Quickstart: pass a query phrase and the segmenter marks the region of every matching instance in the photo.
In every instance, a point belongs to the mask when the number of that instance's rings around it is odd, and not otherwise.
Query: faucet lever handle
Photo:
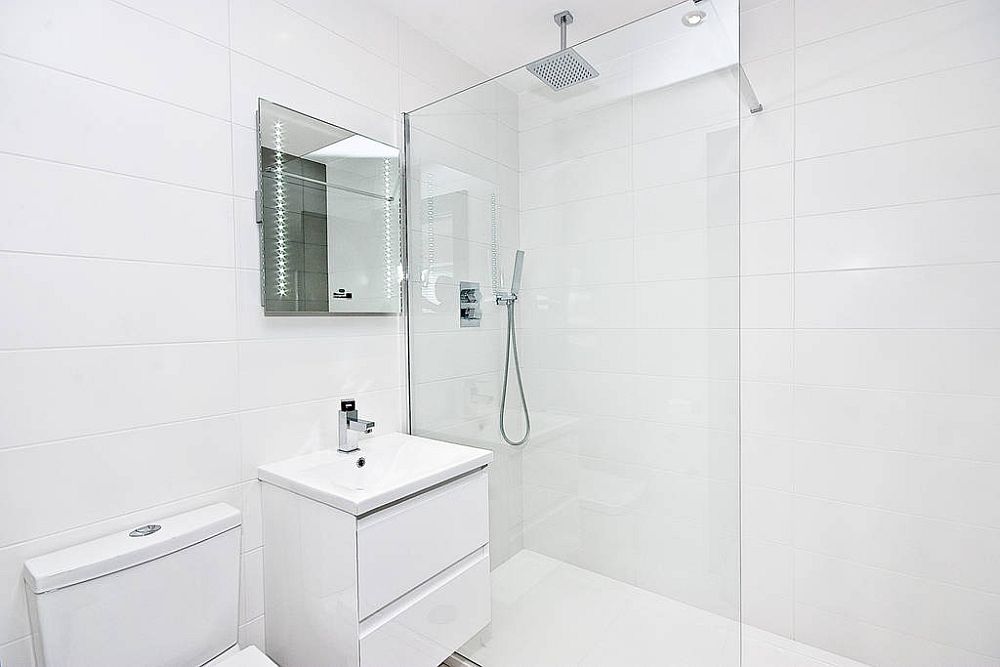
[[[348,412],[356,410],[356,403],[355,399],[342,399],[341,402],[341,411]]]

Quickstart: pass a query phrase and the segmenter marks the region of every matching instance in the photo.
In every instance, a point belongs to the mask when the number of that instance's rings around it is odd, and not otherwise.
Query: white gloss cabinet
[[[265,579],[266,643],[268,654],[283,667],[435,667],[490,621],[487,473],[482,466],[443,483],[359,516],[273,483],[262,483]]]

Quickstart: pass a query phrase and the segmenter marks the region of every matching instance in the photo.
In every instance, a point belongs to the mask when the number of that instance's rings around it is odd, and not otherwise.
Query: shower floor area
[[[742,626],[734,621],[529,550],[522,550],[492,572],[493,623],[463,647],[461,654],[484,667],[607,667],[611,665],[717,667],[740,664],[744,667],[862,667],[866,665],[748,626]]]

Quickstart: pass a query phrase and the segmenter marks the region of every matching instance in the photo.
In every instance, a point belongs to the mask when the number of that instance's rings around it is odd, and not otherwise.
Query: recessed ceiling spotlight
[[[687,27],[695,27],[703,23],[706,18],[706,13],[703,11],[695,10],[687,13],[682,17],[682,23]]]

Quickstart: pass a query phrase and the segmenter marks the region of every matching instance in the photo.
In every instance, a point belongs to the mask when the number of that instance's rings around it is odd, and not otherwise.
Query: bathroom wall
[[[742,125],[742,426],[743,524],[742,570],[744,619],[752,624],[874,665],[918,667],[1000,665],[1000,574],[995,561],[1000,549],[1000,330],[1000,195],[1000,5],[993,0],[860,2],[856,0],[743,0],[742,56],[766,110]]]
[[[356,396],[363,415],[377,420],[379,433],[397,430],[403,421],[400,317],[265,319],[259,304],[257,244],[252,202],[255,179],[254,115],[258,95],[392,143],[401,140],[399,109],[412,108],[483,77],[432,42],[366,3],[347,0],[231,0],[36,2],[17,0],[0,4],[0,183],[0,275],[5,286],[0,301],[7,322],[0,332],[0,659],[5,667],[23,667],[33,663],[21,572],[24,559],[206,503],[226,501],[244,510],[241,642],[259,643],[263,635],[259,498],[255,474],[257,464],[335,443],[337,399]]]
[[[678,15],[660,30],[641,24],[616,34],[610,44],[626,44],[636,55],[594,63],[601,77],[555,94],[537,84],[520,95],[521,241],[527,252],[521,314],[521,347],[534,423],[532,440],[524,455],[524,547],[645,589],[731,617],[738,613],[737,373],[738,365],[738,128],[740,101],[733,70],[723,69],[671,85],[653,85],[682,50],[699,46],[692,32],[638,51],[644,36],[682,31]],[[614,50],[599,40],[580,49],[584,56]]]
[[[521,451],[504,444],[499,435],[498,420],[506,329],[505,311],[495,303],[494,286],[507,285],[518,240],[518,170],[517,95],[497,82],[489,82],[410,114],[409,212],[408,225],[410,276],[409,286],[411,390],[411,422],[414,434],[492,449],[496,457],[490,469],[491,566],[495,568],[523,547]],[[459,313],[459,288],[462,281],[478,283],[481,298],[479,326],[461,327]],[[513,432],[521,429],[516,411],[510,422]]]

